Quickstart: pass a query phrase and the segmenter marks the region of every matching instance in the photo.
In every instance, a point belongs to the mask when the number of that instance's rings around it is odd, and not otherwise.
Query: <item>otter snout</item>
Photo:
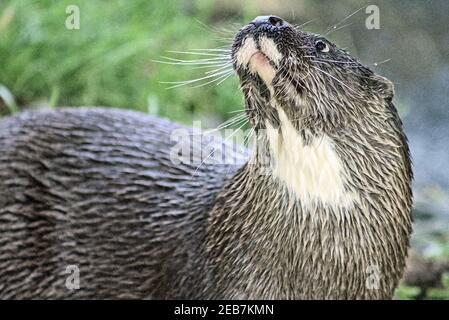
[[[276,71],[279,67],[283,56],[276,43],[284,29],[291,28],[289,24],[279,17],[271,15],[269,16],[258,16],[246,26],[236,35],[233,47],[233,54],[234,66],[240,77],[245,77],[248,73],[260,77],[266,85],[270,86],[276,74]]]
[[[282,18],[272,15],[270,16],[259,16],[254,19],[250,24],[254,24],[253,25],[258,28],[261,27],[266,27],[270,28],[275,27],[280,27],[286,24],[286,23]]]

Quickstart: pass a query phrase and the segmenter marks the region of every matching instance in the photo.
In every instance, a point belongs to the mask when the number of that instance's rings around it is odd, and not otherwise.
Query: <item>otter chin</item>
[[[269,59],[263,53],[259,51],[258,51],[252,55],[249,61],[249,67],[252,73],[257,73],[265,83],[266,85],[271,86],[272,82],[273,79],[276,74],[276,73],[275,69],[271,66]]]
[[[273,40],[265,36],[257,37],[249,36],[243,39],[241,46],[235,55],[235,65],[248,69],[253,75],[257,75],[264,81],[265,85],[271,87],[273,79],[276,74],[276,68],[278,67],[282,57],[281,53],[277,49],[277,47]]]

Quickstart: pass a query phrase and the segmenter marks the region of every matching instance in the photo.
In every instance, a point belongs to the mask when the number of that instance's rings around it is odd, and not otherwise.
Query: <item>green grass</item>
[[[204,70],[183,66],[166,65],[153,62],[165,55],[177,56],[166,52],[170,50],[184,51],[194,48],[209,48],[223,46],[222,42],[213,39],[223,35],[212,32],[195,19],[213,27],[221,27],[220,23],[213,23],[211,1],[144,0],[130,1],[75,1],[71,0],[55,1],[0,1],[0,83],[12,93],[21,108],[34,104],[55,106],[66,105],[76,106],[85,105],[96,105],[120,107],[154,113],[161,116],[167,116],[178,121],[189,122],[194,118],[229,118],[229,111],[242,108],[243,101],[238,89],[237,78],[229,79],[218,87],[214,85],[198,88],[180,88],[167,90],[168,85],[159,83],[163,81],[177,81],[197,78],[203,74]],[[65,26],[66,14],[65,10],[67,5],[76,5],[80,8],[81,30],[68,30]],[[230,21],[221,21],[222,25],[229,26]]]
[[[430,288],[425,291],[427,292],[422,292],[422,288],[404,285],[401,285],[396,289],[395,294],[395,299],[406,300],[413,300],[418,298],[423,299],[449,300],[449,273],[444,273],[442,276],[440,286],[436,288]]]

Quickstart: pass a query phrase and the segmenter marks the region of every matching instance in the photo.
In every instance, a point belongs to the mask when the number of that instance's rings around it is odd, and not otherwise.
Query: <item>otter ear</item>
[[[378,92],[381,97],[388,101],[392,101],[395,92],[394,91],[394,85],[391,81],[384,77],[380,76],[376,74],[371,75],[372,84],[373,88]]]

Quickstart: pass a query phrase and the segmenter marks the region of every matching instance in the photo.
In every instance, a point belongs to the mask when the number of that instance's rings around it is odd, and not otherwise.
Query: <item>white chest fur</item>
[[[315,205],[320,202],[327,205],[347,208],[353,206],[354,194],[345,190],[344,184],[347,178],[345,174],[341,159],[335,151],[331,139],[325,135],[313,139],[310,143],[306,144],[293,126],[285,113],[282,109],[278,108],[278,112],[280,121],[280,129],[274,129],[267,120],[267,134],[273,160],[272,169],[273,175],[278,178],[286,184],[290,191],[294,193],[300,200],[303,206]]]

